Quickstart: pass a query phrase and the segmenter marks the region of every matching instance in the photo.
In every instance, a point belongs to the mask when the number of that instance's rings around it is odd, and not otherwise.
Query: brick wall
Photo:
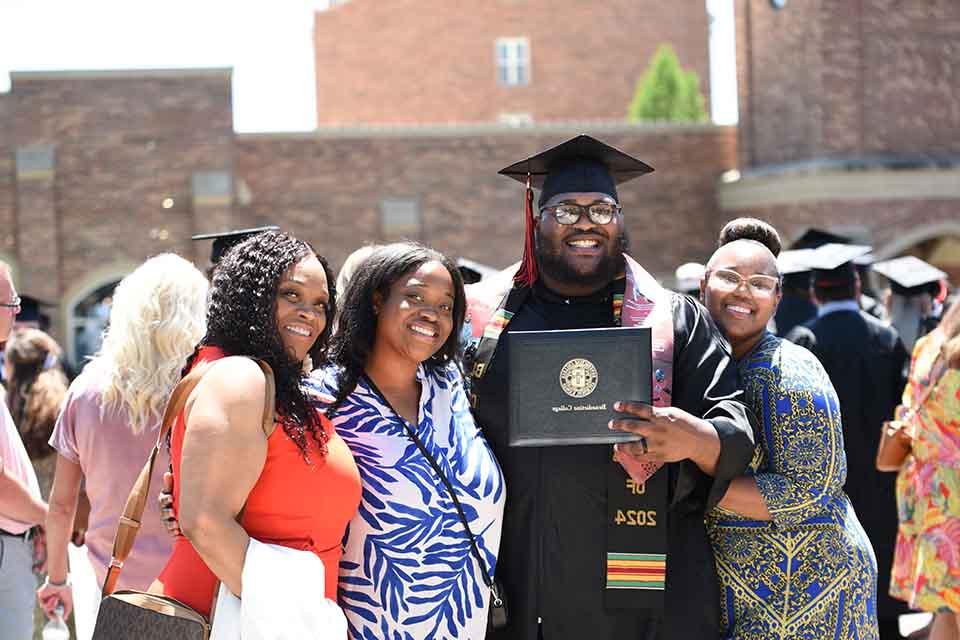
[[[15,225],[14,202],[15,157],[12,137],[14,128],[14,124],[12,112],[13,99],[10,93],[0,93],[0,253],[10,258],[14,257],[16,229]]]
[[[62,303],[84,286],[104,283],[98,275],[112,267],[114,275],[156,253],[173,250],[205,264],[208,245],[189,242],[191,233],[274,223],[311,242],[337,267],[350,251],[367,242],[385,240],[380,224],[380,204],[387,198],[413,198],[423,219],[420,239],[449,254],[504,268],[519,257],[522,240],[522,185],[495,174],[500,168],[581,132],[581,128],[555,124],[519,129],[493,125],[337,129],[307,134],[233,134],[229,71],[211,71],[15,74],[12,92],[0,97],[0,252],[18,261],[22,293]],[[678,263],[708,257],[719,227],[734,215],[753,214],[772,220],[788,238],[806,226],[860,225],[872,231],[876,245],[888,244],[921,226],[956,221],[957,199],[816,203],[720,210],[716,178],[736,164],[737,131],[732,127],[595,124],[585,130],[652,164],[657,171],[622,187],[621,195],[636,257],[654,273],[667,277]],[[60,339],[65,325],[55,325]]]
[[[654,0],[610,0],[601,3],[572,0],[491,0],[463,5],[445,0],[354,0],[315,15],[315,42],[318,121],[320,126],[366,123],[428,123],[496,121],[500,112],[528,112],[536,122],[564,120],[624,118],[636,83],[660,43],[672,43],[683,65],[697,72],[709,106],[708,24],[703,0],[665,3]],[[532,70],[530,86],[508,88],[497,85],[493,44],[498,37],[529,37]]]
[[[736,0],[740,91],[740,164],[747,167],[815,158],[819,156],[900,152],[960,153],[960,74],[954,61],[960,58],[960,4],[953,0],[816,0],[788,3],[784,10],[773,10],[768,0]]]
[[[452,255],[502,267],[520,257],[522,185],[495,174],[501,167],[581,132],[579,128],[543,126],[520,130],[495,125],[341,130],[298,135],[276,134],[235,135],[232,130],[229,71],[175,71],[14,74],[12,92],[0,96],[0,249],[19,263],[21,292],[61,304],[158,252],[175,251],[205,265],[209,244],[190,243],[191,233],[274,223],[310,241],[337,267],[350,251],[367,242],[384,240],[379,217],[382,200],[395,197],[416,199],[423,219],[421,239]],[[651,163],[658,171],[623,187],[621,194],[638,258],[654,272],[668,274],[678,262],[705,256],[721,223],[714,185],[716,178],[735,163],[736,130],[731,127],[606,125],[591,127],[588,131]],[[65,307],[54,313],[54,332],[63,340]]]
[[[854,239],[871,244],[881,258],[892,257],[915,247],[903,246],[903,237],[913,232],[937,228],[950,229],[946,233],[917,238],[921,240],[940,237],[948,237],[960,242],[960,200],[924,200],[890,201],[865,200],[861,201],[809,203],[745,209],[734,212],[738,215],[759,217],[772,223],[786,240],[795,239],[807,228],[813,228],[860,231],[865,234]],[[953,284],[960,282],[960,263],[948,261],[937,265],[950,273]]]
[[[55,290],[64,291],[93,265],[114,261],[139,261],[151,254],[171,250],[191,255],[189,236],[202,221],[192,220],[190,181],[193,171],[231,168],[234,154],[229,70],[132,73],[14,74],[10,100],[13,106],[13,143],[18,147],[41,144],[55,146],[55,176],[52,187],[58,226],[32,225],[30,208],[16,210],[18,225],[30,227],[30,233],[59,253],[61,281]],[[171,197],[174,206],[164,209],[163,200]],[[31,259],[20,250],[20,260]],[[166,229],[166,241],[157,234]]]
[[[869,240],[878,250],[894,242],[907,231],[913,228],[936,225],[940,223],[957,221],[956,213],[958,204],[955,200],[871,201],[859,201],[807,203],[754,208],[737,211],[738,215],[756,216],[769,221],[775,225],[785,239],[794,238],[810,227],[825,228],[841,225],[851,229],[860,228],[867,232],[868,236],[857,239]]]
[[[522,248],[522,184],[495,174],[500,168],[580,132],[547,127],[520,134],[492,127],[479,132],[436,131],[411,134],[278,136],[258,135],[240,136],[237,143],[237,174],[249,190],[250,204],[236,207],[238,217],[260,223],[274,222],[310,241],[336,265],[364,241],[381,240],[379,203],[386,197],[417,198],[423,219],[421,240],[453,256],[462,256],[501,268],[518,259]],[[620,195],[632,237],[634,253],[651,271],[667,275],[678,263],[708,254],[721,223],[713,185],[720,173],[734,165],[735,128],[709,126],[649,128],[621,126],[594,132],[597,136],[655,166],[656,172],[621,187]]]

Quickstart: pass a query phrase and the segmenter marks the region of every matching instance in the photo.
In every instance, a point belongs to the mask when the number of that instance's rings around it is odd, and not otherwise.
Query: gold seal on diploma
[[[566,362],[561,369],[559,379],[562,390],[568,395],[575,398],[583,398],[589,395],[596,389],[598,382],[598,371],[594,364],[584,358],[575,358]]]

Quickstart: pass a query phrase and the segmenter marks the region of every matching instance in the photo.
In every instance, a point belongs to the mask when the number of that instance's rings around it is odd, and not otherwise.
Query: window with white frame
[[[528,37],[513,37],[511,38],[497,38],[495,46],[495,52],[498,83],[502,86],[521,86],[530,84],[530,49]]]

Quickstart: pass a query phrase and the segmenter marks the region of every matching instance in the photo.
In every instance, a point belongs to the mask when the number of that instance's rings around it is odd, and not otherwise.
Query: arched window
[[[69,287],[61,298],[60,308],[63,343],[66,354],[77,371],[81,370],[89,357],[95,354],[100,348],[103,331],[107,327],[112,299],[114,290],[120,281],[137,267],[136,263],[120,262],[95,269]]]
[[[916,225],[910,229],[897,235],[895,239],[883,245],[876,246],[873,254],[879,259],[892,258],[901,255],[914,255],[930,263],[949,274],[951,283],[960,280],[960,222],[942,221],[936,223]]]
[[[72,339],[73,351],[72,356],[74,362],[80,369],[90,356],[94,355],[100,348],[103,332],[108,324],[113,292],[120,280],[116,279],[100,286],[81,299],[74,305],[70,315],[70,335]]]

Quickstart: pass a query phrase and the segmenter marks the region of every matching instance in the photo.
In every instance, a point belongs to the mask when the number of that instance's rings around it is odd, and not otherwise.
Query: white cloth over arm
[[[211,640],[344,640],[347,636],[347,623],[342,611],[335,602],[324,597],[324,567],[322,561],[313,553],[260,542],[251,537],[247,550],[242,576],[242,599],[237,598],[222,583],[216,605]]]

